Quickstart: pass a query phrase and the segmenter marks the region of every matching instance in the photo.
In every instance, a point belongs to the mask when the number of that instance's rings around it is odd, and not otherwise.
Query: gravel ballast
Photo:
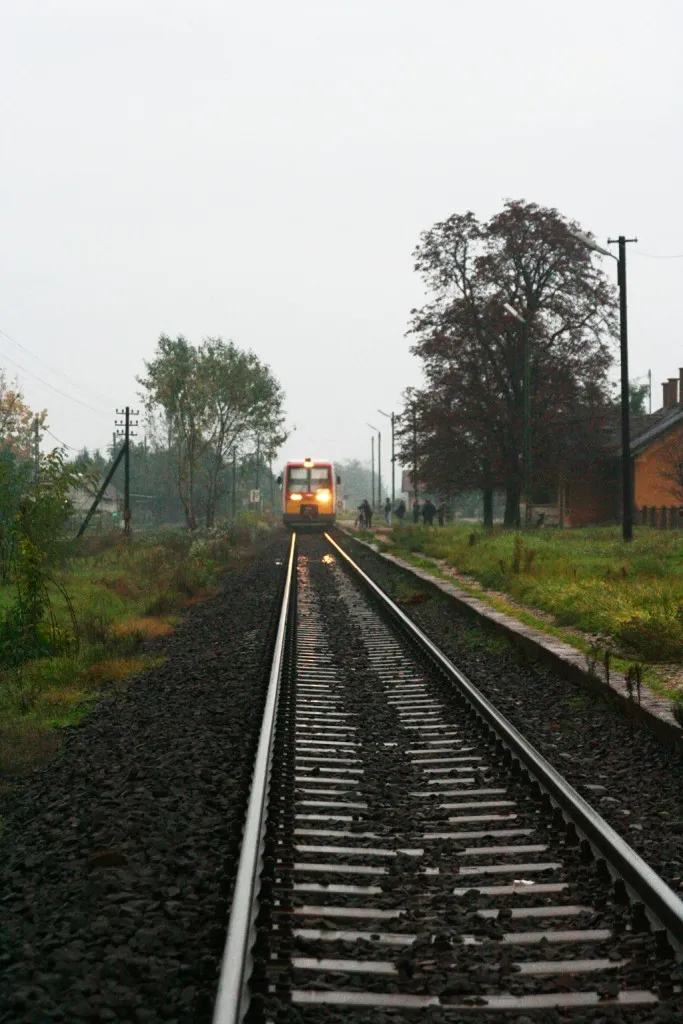
[[[538,749],[683,899],[683,760],[679,752],[664,746],[644,728],[632,730],[626,718],[608,701],[565,680],[537,663],[530,663],[521,652],[504,639],[477,627],[445,595],[409,572],[400,569],[345,535],[336,539],[379,586],[400,602],[403,609],[448,655],[454,663]]]
[[[209,1021],[216,985],[269,666],[278,593],[282,585],[288,537],[281,531],[243,568],[230,573],[220,596],[189,611],[177,631],[154,646],[168,661],[130,682],[125,691],[104,700],[68,737],[60,755],[19,783],[3,802],[7,830],[0,847],[0,1021],[4,1024],[63,1021]]]

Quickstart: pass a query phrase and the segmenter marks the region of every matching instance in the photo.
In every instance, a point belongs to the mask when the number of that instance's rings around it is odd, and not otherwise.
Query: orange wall
[[[617,519],[619,515],[619,483],[614,475],[610,476],[603,468],[594,468],[581,476],[572,477],[567,484],[567,502],[565,510],[565,526],[583,526],[609,522]]]
[[[679,426],[635,458],[634,502],[637,508],[644,506],[677,506],[682,503],[680,495],[675,494],[672,483],[663,478],[661,473],[667,462],[666,449],[673,442],[683,445],[683,426]]]

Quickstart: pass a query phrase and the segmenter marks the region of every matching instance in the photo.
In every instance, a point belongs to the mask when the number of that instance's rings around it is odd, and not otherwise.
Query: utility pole
[[[232,519],[234,524],[236,517],[236,447],[233,447],[232,462]]]
[[[523,489],[525,501],[525,524],[530,526],[531,512],[531,379],[529,329],[528,321],[508,303],[503,303],[503,307],[521,326],[523,345]]]
[[[626,244],[632,242],[637,242],[637,238],[629,239],[621,235],[616,239],[608,239],[608,244],[618,243],[619,256],[617,257],[620,315],[621,395],[622,474],[622,535],[625,542],[631,541],[633,537],[633,488],[630,447],[630,396],[628,370],[627,294],[626,281]]]
[[[415,402],[412,406],[413,443],[413,491],[414,503],[416,503],[418,499],[418,475],[417,440],[417,415]]]
[[[395,505],[395,424],[395,414],[392,410],[391,417],[391,452],[392,474],[392,510]]]
[[[34,434],[34,482],[38,482],[40,459],[40,439],[39,430],[40,424],[39,419],[36,415],[33,422]]]
[[[395,506],[395,413],[387,414],[381,410],[376,410],[386,418],[390,420],[391,426],[391,497],[392,511]],[[391,522],[391,513],[389,522]]]
[[[378,510],[382,512],[382,498],[381,475],[381,432],[378,430],[378,457],[377,461],[378,469],[378,486],[377,490],[378,506]]]
[[[376,508],[375,497],[375,472],[374,449],[374,434],[371,438],[371,506],[374,512]]]
[[[130,522],[131,518],[130,499],[130,436],[136,436],[134,432],[131,432],[131,426],[135,427],[138,425],[137,421],[131,425],[130,419],[131,413],[130,407],[126,406],[124,410],[117,410],[117,415],[126,415],[123,423],[116,421],[117,427],[124,427],[124,431],[116,430],[119,436],[124,435],[124,441],[123,449],[124,453],[124,532],[126,536],[130,537]],[[139,412],[133,412],[132,415],[137,416]]]
[[[626,244],[637,242],[637,238],[628,239],[622,235],[615,239],[608,239],[608,244],[618,244],[619,257],[599,246],[592,237],[579,232],[572,232],[575,238],[591,249],[616,260],[618,273],[620,320],[621,393],[622,477],[622,537],[625,542],[631,542],[633,535],[633,488],[630,445],[630,395],[628,373],[627,293],[626,288]]]

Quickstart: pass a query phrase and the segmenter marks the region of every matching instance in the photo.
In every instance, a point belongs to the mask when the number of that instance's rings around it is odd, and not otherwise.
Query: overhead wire
[[[0,351],[0,357],[10,362],[22,372],[27,374],[57,393],[91,411],[105,418],[109,419],[110,417],[100,409],[98,409],[79,399],[63,391],[42,378],[38,375],[24,367],[15,360]]]
[[[102,401],[109,401],[94,390],[84,388],[62,371],[52,366],[47,360],[33,352],[0,327],[0,335],[18,348],[45,365],[54,374],[61,377],[84,395],[88,395]]]
[[[660,259],[683,259],[683,253],[679,254],[673,254],[669,255],[663,254],[654,254],[648,253],[638,250],[632,250],[633,253],[642,256],[649,258]]]
[[[59,438],[50,430],[48,428],[42,427],[43,431],[48,434],[56,441],[62,446],[72,451],[78,452],[82,450],[74,447],[64,442]]]

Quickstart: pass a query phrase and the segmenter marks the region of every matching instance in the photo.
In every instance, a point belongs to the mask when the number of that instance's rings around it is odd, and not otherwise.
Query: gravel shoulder
[[[404,599],[403,609],[536,747],[666,881],[683,899],[683,759],[680,753],[664,747],[645,729],[632,730],[628,721],[605,699],[578,688],[536,663],[529,662],[522,653],[503,638],[482,630],[459,612],[452,601],[414,575],[387,562],[346,536],[337,536],[337,541],[379,585],[395,598]],[[406,592],[422,596],[413,603],[405,603]]]
[[[279,530],[244,567],[231,573],[220,596],[188,612],[177,632],[153,645],[168,661],[132,680],[125,691],[102,701],[94,712],[72,730],[60,754],[1,797],[6,829],[0,848],[0,1023],[201,1021],[210,1019],[241,838],[241,831],[268,674],[277,598],[283,581],[288,536]]]

